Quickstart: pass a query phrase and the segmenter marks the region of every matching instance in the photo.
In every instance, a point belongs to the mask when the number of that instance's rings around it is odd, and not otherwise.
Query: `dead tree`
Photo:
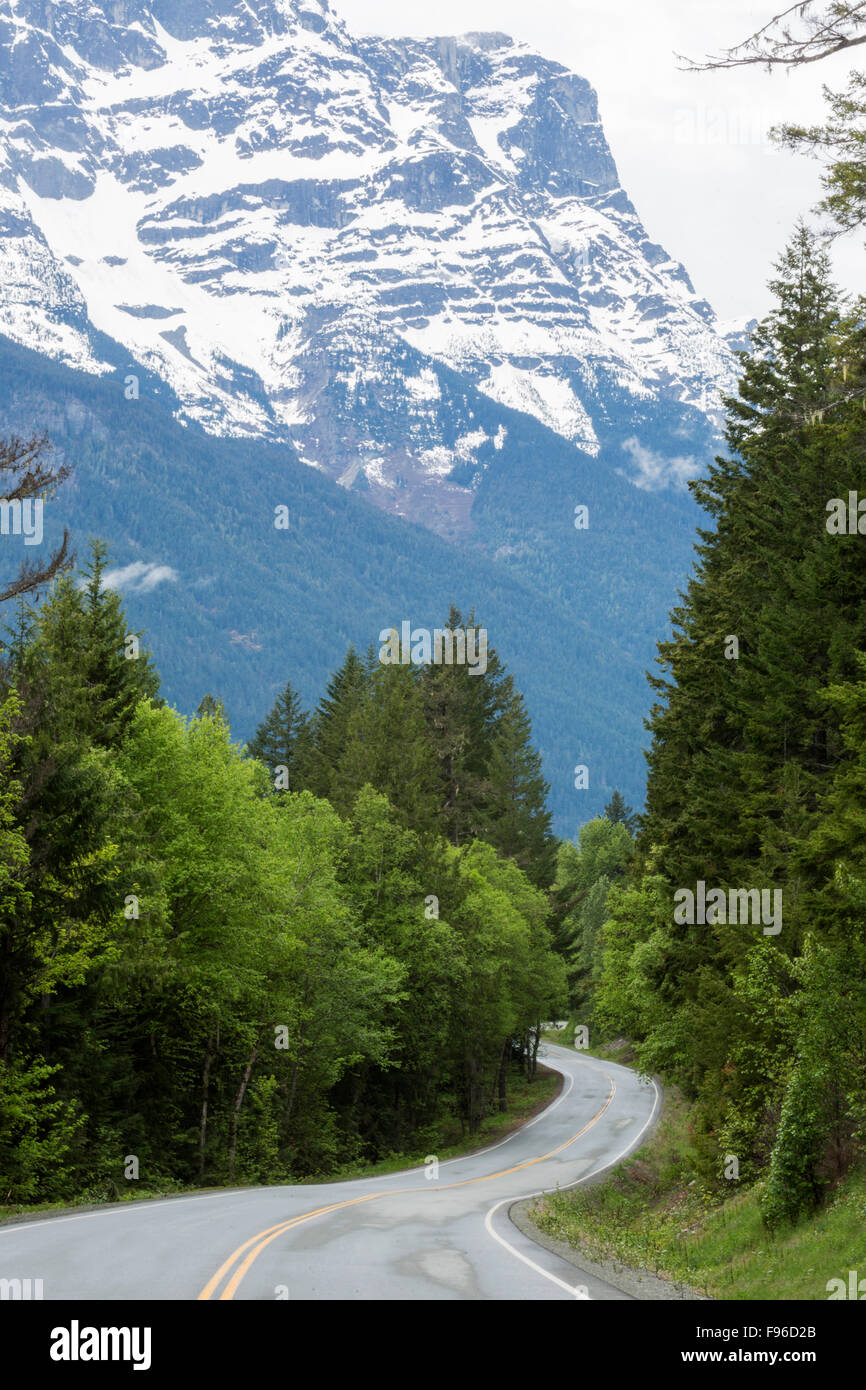
[[[818,0],[800,0],[770,19],[765,25],[739,44],[699,63],[677,55],[687,69],[700,71],[760,64],[769,70],[775,67],[794,67],[818,61],[837,53],[866,43],[866,0],[832,0],[819,6]]]
[[[47,500],[66,479],[72,470],[66,465],[55,466],[48,459],[49,442],[47,436],[42,435],[23,440],[15,435],[0,441],[0,502],[20,506],[26,501]],[[61,543],[45,561],[25,561],[17,577],[9,580],[0,579],[0,602],[26,595],[52,580],[57,574],[71,566],[74,557],[69,553],[69,531],[65,529]]]

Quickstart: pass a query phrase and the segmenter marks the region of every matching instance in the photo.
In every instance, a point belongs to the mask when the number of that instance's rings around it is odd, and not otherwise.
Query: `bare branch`
[[[44,501],[70,476],[71,469],[66,465],[54,466],[45,458],[50,445],[46,435],[42,435],[23,440],[16,436],[0,441],[0,498],[9,503],[40,498]],[[16,579],[0,585],[0,603],[28,594],[49,582],[59,573],[72,565],[74,558],[69,551],[69,531],[64,529],[62,543],[44,563],[25,561]]]
[[[0,603],[27,594],[49,582],[60,572],[70,567],[75,557],[69,553],[69,531],[64,529],[63,541],[44,565],[25,561],[16,580],[0,590]]]
[[[703,71],[761,64],[769,69],[775,66],[797,66],[822,60],[834,54],[866,43],[866,0],[833,0],[821,14],[812,13],[818,0],[801,0],[775,16],[746,40],[716,56],[699,63],[680,54],[676,55],[680,64],[690,71]],[[801,31],[796,33],[789,23],[793,18],[801,22]]]

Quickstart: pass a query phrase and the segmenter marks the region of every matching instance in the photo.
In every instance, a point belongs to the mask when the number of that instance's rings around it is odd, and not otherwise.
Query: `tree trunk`
[[[296,1056],[293,1068],[292,1077],[287,1108],[286,1111],[285,1120],[287,1127],[292,1113],[296,1094],[299,1071],[301,1060],[301,1055],[304,1048],[305,1024],[303,1024],[300,1031]]]
[[[483,1093],[480,1081],[480,1068],[476,1055],[470,1054],[467,1060],[469,1134],[474,1134],[479,1127],[483,1116]]]
[[[0,1001],[0,1062],[8,1062],[10,1038],[10,1011],[8,998],[4,994]]]
[[[530,1075],[530,1079],[535,1079],[537,1068],[537,1056],[540,1043],[542,1022],[540,1020],[535,1027],[532,1034],[531,1066]]]
[[[510,1038],[506,1038],[504,1042],[500,1060],[498,1075],[498,1087],[499,1109],[501,1113],[507,1111],[507,1058],[510,1042]]]
[[[201,1111],[198,1172],[200,1182],[203,1177],[205,1157],[208,1104],[209,1081],[210,1071],[219,1043],[219,1031],[218,1026],[208,1040],[202,1079],[202,1104]]]
[[[230,1135],[228,1155],[229,1177],[233,1175],[235,1162],[239,1114],[257,1056],[258,1050],[256,1044],[253,1048],[245,1068],[235,1101],[230,1128]]]

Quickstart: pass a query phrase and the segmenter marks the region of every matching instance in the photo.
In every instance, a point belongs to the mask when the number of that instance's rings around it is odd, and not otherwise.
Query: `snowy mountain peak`
[[[388,509],[446,531],[466,527],[477,477],[498,463],[511,409],[531,415],[584,454],[610,453],[612,465],[633,477],[641,448],[661,460],[652,477],[677,481],[732,379],[732,350],[682,268],[649,238],[619,181],[589,82],[501,33],[422,39],[355,39],[323,0],[1,0],[0,13],[0,332],[40,352],[97,373],[138,363],[170,385],[186,414],[214,432],[291,439],[304,459]],[[660,431],[676,465],[666,473]]]

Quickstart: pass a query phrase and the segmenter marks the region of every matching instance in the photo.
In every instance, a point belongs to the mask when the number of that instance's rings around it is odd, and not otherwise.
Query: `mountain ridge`
[[[441,364],[456,370],[493,402],[527,412],[588,454],[599,454],[613,398],[627,439],[646,402],[679,405],[717,425],[720,396],[732,383],[733,357],[709,305],[696,296],[686,271],[650,240],[623,189],[601,125],[595,92],[584,78],[499,33],[428,39],[354,39],[328,6],[281,0],[257,4],[120,4],[75,0],[52,31],[28,29],[29,60],[39,56],[40,104],[22,102],[13,43],[3,84],[2,267],[7,286],[0,327],[11,339],[93,372],[108,369],[93,347],[96,329],[175,390],[184,412],[213,432],[292,441],[302,458],[345,486],[362,482],[372,503],[453,535],[463,531],[473,492],[459,481],[484,445],[468,414],[455,440],[435,409]],[[397,338],[428,358],[422,373],[399,385],[412,433],[392,442],[362,391],[388,371]],[[346,447],[322,433],[347,395],[357,437]],[[0,21],[31,16],[46,17],[38,0],[5,0]],[[126,26],[96,22],[99,13],[125,16]],[[330,355],[335,324],[341,337],[338,366]]]
[[[646,671],[688,571],[698,511],[684,487],[717,448],[722,395],[733,386],[740,326],[720,325],[682,267],[649,237],[621,184],[589,82],[502,33],[423,39],[355,38],[327,5],[299,0],[73,0],[62,8],[36,0],[0,0],[0,367],[6,395],[0,428],[46,427],[74,473],[50,513],[82,536],[104,534],[134,621],[149,628],[168,696],[190,713],[206,690],[226,698],[238,737],[248,738],[288,674],[311,703],[350,640],[365,649],[382,628],[406,619],[437,626],[453,601],[477,612],[528,698],[560,831],[601,810],[615,784],[639,805]],[[275,551],[263,504],[315,496],[321,516],[300,510],[308,534]],[[574,791],[573,767],[590,763],[590,793]],[[270,486],[285,471],[287,498]]]

